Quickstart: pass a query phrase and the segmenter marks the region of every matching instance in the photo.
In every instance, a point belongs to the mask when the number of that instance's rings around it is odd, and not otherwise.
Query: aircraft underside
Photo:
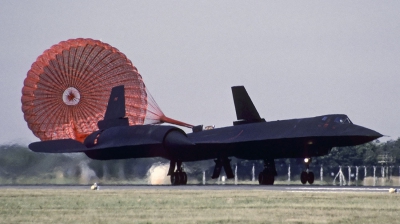
[[[308,158],[316,156],[320,156],[328,154],[331,148],[329,147],[309,147],[303,148],[297,145],[285,146],[276,146],[268,148],[263,147],[265,144],[244,144],[245,150],[239,150],[238,146],[226,145],[222,145],[218,151],[216,146],[207,146],[213,150],[207,150],[207,147],[199,145],[196,149],[192,148],[191,156],[180,156],[172,157],[165,152],[165,150],[154,146],[131,149],[133,148],[125,147],[115,148],[111,150],[96,150],[85,152],[88,157],[99,160],[121,159],[134,158],[142,158],[161,157],[170,160],[170,166],[168,174],[170,176],[172,185],[183,185],[187,183],[187,176],[182,167],[182,162],[189,162],[203,160],[213,159],[215,163],[214,171],[211,177],[213,179],[218,178],[223,168],[228,179],[235,178],[230,163],[232,157],[250,160],[258,160],[262,159],[264,163],[264,168],[258,175],[259,184],[264,185],[270,185],[274,183],[275,176],[277,175],[274,159],[287,158]],[[301,175],[301,179],[304,184],[308,181],[312,185],[314,178],[314,174],[308,168],[308,161]]]

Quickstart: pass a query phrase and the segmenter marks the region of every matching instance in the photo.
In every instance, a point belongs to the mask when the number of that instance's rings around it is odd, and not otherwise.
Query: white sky
[[[2,105],[0,112],[0,143],[37,141],[24,121],[20,101],[23,82],[31,65],[43,51],[64,40],[81,37],[99,39],[119,49],[135,64],[156,101],[167,116],[193,124],[228,126],[236,119],[230,86],[245,85],[259,112],[267,121],[316,116],[324,114],[339,113],[347,114],[354,123],[373,129],[394,139],[400,136],[400,109],[399,105],[400,85],[400,1],[193,1],[50,1],[0,1],[0,101]]]

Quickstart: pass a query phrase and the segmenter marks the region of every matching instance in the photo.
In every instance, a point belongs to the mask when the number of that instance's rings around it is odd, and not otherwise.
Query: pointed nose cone
[[[353,126],[355,126],[353,131],[352,131],[354,134],[355,135],[363,136],[371,138],[373,140],[374,140],[383,136],[383,135],[375,131],[361,126],[355,125]]]
[[[351,139],[351,142],[356,145],[366,143],[374,140],[379,138],[383,136],[383,135],[375,131],[361,126],[356,125],[352,125],[345,128],[347,129],[342,133],[348,138]]]

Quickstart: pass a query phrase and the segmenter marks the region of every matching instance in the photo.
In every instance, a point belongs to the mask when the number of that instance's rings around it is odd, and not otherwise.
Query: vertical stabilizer
[[[125,96],[124,87],[122,84],[121,86],[117,86],[113,88],[112,88],[111,92],[106,111],[104,116],[104,120],[98,122],[98,125],[99,129],[105,129],[116,126],[129,126],[129,120],[125,116],[126,111],[125,110]]]
[[[232,86],[232,91],[235,107],[237,118],[238,121],[234,122],[234,125],[244,124],[246,123],[265,122],[265,119],[261,118],[253,103],[246,90],[243,86],[234,86],[233,88]]]

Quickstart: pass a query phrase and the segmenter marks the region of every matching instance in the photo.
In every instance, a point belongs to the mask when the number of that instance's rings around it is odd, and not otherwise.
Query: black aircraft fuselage
[[[273,158],[271,159],[286,158],[306,158],[327,155],[332,147],[359,145],[375,139],[380,133],[352,124],[346,115],[332,114],[317,117],[245,124],[202,131],[186,134],[176,127],[170,126],[148,125],[115,127],[94,133],[87,137],[84,145],[90,150],[84,151],[90,158],[102,160],[153,157],[158,157],[185,162],[212,159],[220,157],[234,157],[251,160]]]
[[[333,147],[352,146],[369,142],[382,136],[381,133],[353,124],[345,114],[333,114],[314,117],[267,122],[260,117],[245,89],[241,87],[232,87],[238,121],[232,126],[207,130],[203,130],[201,126],[193,128],[193,132],[187,134],[177,127],[166,125],[144,125],[130,126],[126,120],[124,105],[119,105],[118,114],[112,114],[113,108],[120,103],[111,101],[117,94],[121,99],[121,87],[115,87],[111,93],[109,105],[104,120],[99,122],[99,130],[88,136],[83,143],[70,139],[36,142],[29,145],[30,149],[37,152],[63,153],[72,152],[83,152],[90,158],[100,160],[157,157],[165,158],[171,161],[169,173],[172,184],[186,184],[187,178],[181,167],[181,162],[215,159],[216,165],[213,175],[213,179],[218,177],[223,166],[228,178],[232,178],[233,174],[229,162],[229,157],[233,157],[250,160],[264,160],[265,170],[259,174],[260,184],[273,184],[276,173],[274,159],[283,158],[308,158],[327,155]],[[308,163],[306,172],[302,174],[304,180],[312,183],[314,179],[314,174],[308,171]]]

